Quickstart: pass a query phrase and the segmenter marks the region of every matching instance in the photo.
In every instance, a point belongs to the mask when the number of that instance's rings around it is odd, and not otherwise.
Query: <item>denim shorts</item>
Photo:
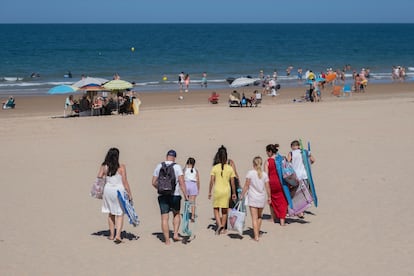
[[[159,205],[161,214],[166,214],[170,212],[171,211],[175,212],[179,212],[180,210],[181,196],[171,195],[160,195],[158,198]]]

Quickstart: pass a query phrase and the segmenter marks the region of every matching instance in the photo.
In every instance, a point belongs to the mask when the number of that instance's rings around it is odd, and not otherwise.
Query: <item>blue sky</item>
[[[114,0],[110,1],[106,0],[3,0],[0,9],[0,23],[414,23],[414,0],[396,0],[392,1],[370,0],[347,0],[343,1],[337,0],[249,0],[207,0],[203,1],[193,0]]]

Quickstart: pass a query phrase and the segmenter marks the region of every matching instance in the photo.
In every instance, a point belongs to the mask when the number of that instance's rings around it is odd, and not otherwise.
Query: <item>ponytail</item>
[[[262,158],[260,156],[256,156],[253,160],[253,166],[257,172],[259,180],[260,179],[261,179],[263,175],[262,166]]]

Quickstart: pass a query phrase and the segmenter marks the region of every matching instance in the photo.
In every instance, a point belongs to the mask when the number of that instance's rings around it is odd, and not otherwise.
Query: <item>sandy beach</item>
[[[228,108],[227,101],[231,89],[219,90],[220,100],[218,105],[209,104],[207,100],[212,90],[200,90],[184,93],[184,101],[177,100],[179,92],[138,93],[142,103],[139,115],[120,115],[51,119],[63,113],[65,96],[16,96],[16,109],[0,110],[1,184],[0,202],[2,227],[0,233],[0,275],[105,275],[115,274],[132,275],[188,275],[192,273],[205,275],[413,275],[414,236],[410,233],[414,225],[414,218],[410,214],[414,191],[412,183],[414,156],[408,144],[414,140],[414,83],[370,84],[365,93],[354,93],[350,98],[334,97],[326,90],[320,103],[293,103],[292,99],[304,95],[304,88],[282,88],[278,97],[264,96],[262,104],[256,108]],[[319,200],[319,208],[311,207],[304,220],[292,219],[285,228],[271,221],[267,206],[262,227],[264,233],[258,244],[250,239],[251,220],[248,212],[246,223],[246,234],[241,237],[231,234],[216,236],[212,227],[214,223],[211,201],[207,199],[209,175],[214,154],[219,146],[224,144],[235,163],[243,184],[254,156],[266,157],[265,145],[279,142],[282,155],[289,153],[291,141],[299,138],[312,142],[312,152],[316,159],[313,173]],[[152,173],[157,163],[164,160],[166,152],[171,148],[177,151],[177,162],[183,165],[189,156],[195,157],[201,176],[201,191],[197,201],[198,219],[195,239],[188,244],[174,243],[167,247],[160,240],[161,229],[157,193],[151,185]],[[129,181],[141,224],[135,228],[124,221],[125,241],[117,246],[107,239],[107,218],[101,211],[101,201],[89,196],[90,187],[109,147],[119,147],[121,162],[126,164]],[[245,89],[246,95],[251,95],[253,89]]]

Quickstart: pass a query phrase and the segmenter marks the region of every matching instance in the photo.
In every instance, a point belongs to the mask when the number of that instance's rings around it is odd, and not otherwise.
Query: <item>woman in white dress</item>
[[[126,173],[126,168],[124,164],[119,164],[119,150],[116,148],[110,148],[103,162],[98,173],[98,177],[102,178],[106,178],[106,182],[103,194],[103,199],[102,212],[108,214],[109,232],[110,230],[109,240],[114,240],[115,243],[121,243],[121,235],[123,224],[124,212],[119,201],[117,193],[118,189],[122,194],[125,190],[132,201],[132,196]]]
[[[243,189],[241,198],[245,198],[247,192],[247,204],[249,207],[252,219],[252,223],[254,235],[254,240],[257,241],[259,240],[259,236],[262,220],[262,214],[266,201],[266,193],[267,195],[267,200],[270,205],[271,202],[269,180],[268,175],[263,171],[262,166],[263,162],[261,157],[258,156],[253,159],[253,169],[249,171],[246,176],[246,181]]]

